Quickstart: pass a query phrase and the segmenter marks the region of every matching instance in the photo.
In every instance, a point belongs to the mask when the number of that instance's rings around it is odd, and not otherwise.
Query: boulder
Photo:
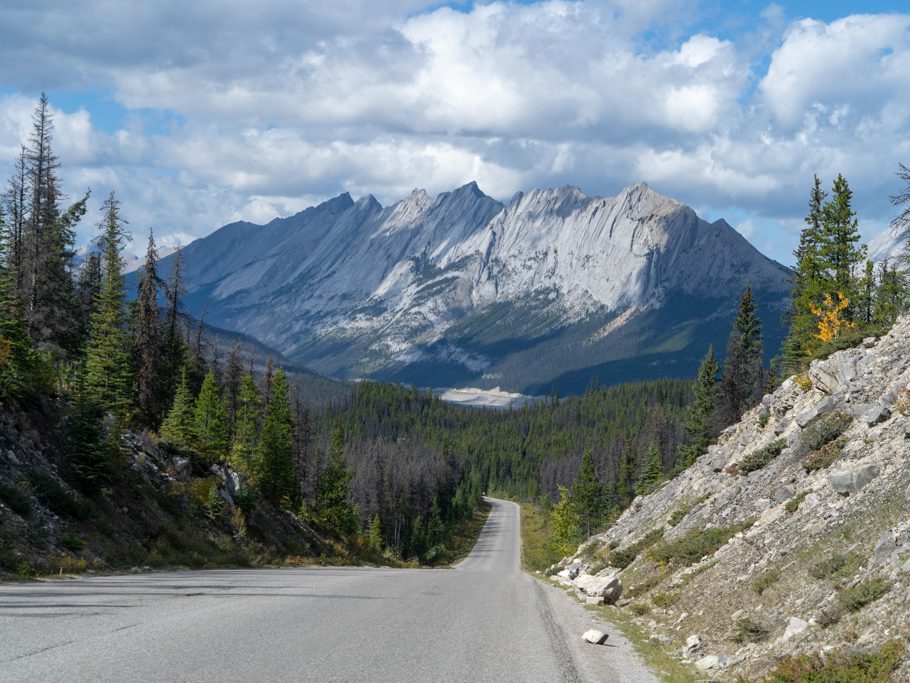
[[[797,415],[795,419],[797,424],[800,428],[804,428],[815,419],[828,412],[834,407],[835,401],[831,396],[828,396],[817,402],[807,410]]]
[[[695,666],[699,669],[705,671],[711,669],[725,668],[727,662],[727,657],[723,655],[706,655],[695,662]]]
[[[828,478],[829,482],[834,490],[838,493],[849,495],[858,492],[877,477],[880,471],[878,467],[874,465],[866,465],[857,468],[838,470],[829,473]]]
[[[582,634],[582,639],[587,642],[592,644],[599,645],[605,643],[608,638],[608,634],[595,629],[591,629]]]
[[[782,641],[786,641],[804,631],[808,628],[809,623],[797,617],[790,617],[786,628],[781,638]]]
[[[599,606],[603,605],[605,601],[603,597],[587,597],[585,600],[585,604],[592,606]]]
[[[585,573],[579,574],[572,584],[576,589],[588,597],[597,598],[602,598],[606,604],[614,604],[620,597],[622,593],[622,583],[616,570],[605,570],[597,575],[590,575]]]

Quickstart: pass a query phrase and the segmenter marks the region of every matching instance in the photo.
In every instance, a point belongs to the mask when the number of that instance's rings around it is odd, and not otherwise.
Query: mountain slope
[[[370,377],[436,385],[465,385],[526,391],[584,388],[593,373],[605,382],[670,375],[690,375],[709,342],[722,347],[735,304],[747,282],[757,291],[771,349],[780,337],[779,319],[789,286],[787,269],[763,256],[725,222],[705,223],[689,208],[640,184],[627,187],[616,198],[589,197],[572,187],[518,193],[506,206],[483,194],[474,182],[432,199],[422,190],[386,208],[369,195],[355,202],[347,193],[286,219],[277,219],[266,225],[231,224],[185,248],[188,303],[194,314],[206,309],[206,321],[252,335],[298,362],[321,372],[345,378]]]
[[[598,563],[605,575],[618,575],[625,589],[618,609],[632,611],[653,636],[727,681],[763,674],[782,656],[836,648],[847,653],[871,651],[910,633],[910,317],[904,316],[885,337],[813,362],[806,376],[790,379],[724,433],[694,465],[651,495],[637,498],[609,530],[586,541],[576,558],[564,560],[560,566],[587,569]],[[906,658],[893,680],[910,680],[910,658]],[[651,546],[638,542],[647,536]]]

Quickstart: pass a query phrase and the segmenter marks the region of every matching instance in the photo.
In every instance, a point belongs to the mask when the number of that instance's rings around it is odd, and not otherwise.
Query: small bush
[[[72,532],[68,532],[61,541],[61,545],[72,552],[77,553],[84,549],[86,542]]]
[[[797,385],[804,391],[808,391],[812,389],[812,382],[807,373],[803,372],[794,376],[794,380]]]
[[[660,608],[668,608],[675,604],[679,599],[681,595],[677,592],[664,592],[662,593],[657,593],[651,597],[651,601],[654,606]]]
[[[838,593],[837,598],[840,605],[846,610],[850,612],[854,612],[858,611],[870,603],[885,595],[891,588],[891,584],[882,579],[873,579],[869,581],[861,583],[852,588],[842,590]]]
[[[663,537],[663,530],[659,528],[650,531],[641,539],[624,549],[614,550],[609,557],[609,565],[619,569],[624,569],[632,563],[642,551],[653,545]]]
[[[711,494],[707,494],[696,499],[686,503],[673,511],[669,520],[669,524],[674,527],[678,525],[696,506],[708,500]]]
[[[895,402],[895,409],[904,416],[910,416],[910,389],[905,389],[898,397]]]
[[[741,618],[736,621],[734,633],[731,637],[732,641],[739,644],[754,643],[760,642],[766,639],[769,634],[769,630],[762,625],[748,618]]]
[[[786,439],[778,439],[760,449],[752,452],[741,459],[739,472],[743,475],[763,468],[781,453],[786,446]]]
[[[0,482],[0,500],[20,516],[26,517],[30,514],[32,509],[30,500],[26,494],[17,487],[8,485]]]
[[[647,604],[641,603],[635,603],[630,606],[630,610],[635,614],[639,616],[643,616],[649,613],[651,609]]]
[[[798,494],[787,501],[785,505],[785,509],[788,513],[792,513],[796,512],[799,507],[808,494],[808,491],[803,491]]]
[[[649,591],[655,587],[666,578],[666,574],[656,574],[647,578],[633,586],[629,590],[625,592],[625,596],[632,599],[641,595]]]
[[[850,655],[835,653],[824,655],[817,653],[806,655],[784,657],[767,680],[771,683],[879,683],[890,680],[900,665],[905,648],[899,640],[886,643],[876,652]]]
[[[765,591],[777,582],[780,578],[780,573],[778,569],[773,569],[757,577],[752,583],[752,588],[758,595],[762,595]]]
[[[760,429],[764,429],[767,425],[770,419],[770,412],[762,412],[759,416],[758,421],[758,425]]]
[[[686,566],[691,566],[706,556],[711,555],[724,545],[736,534],[749,528],[755,523],[750,519],[730,526],[693,531],[679,539],[651,551],[652,558],[659,562],[666,562]]]
[[[808,451],[817,451],[843,434],[849,427],[852,421],[850,414],[842,411],[838,411],[817,419],[805,427],[801,434],[801,444]]]
[[[812,566],[809,570],[809,575],[813,578],[820,580],[829,579],[834,580],[848,577],[855,573],[859,566],[859,558],[853,554],[836,554],[819,562]]]
[[[91,508],[86,504],[79,501],[69,493],[53,478],[39,473],[31,473],[28,478],[36,496],[41,502],[58,515],[80,520],[84,520],[91,516]]]
[[[826,469],[840,457],[845,444],[842,439],[836,439],[808,455],[803,462],[803,468],[807,474],[820,469]]]

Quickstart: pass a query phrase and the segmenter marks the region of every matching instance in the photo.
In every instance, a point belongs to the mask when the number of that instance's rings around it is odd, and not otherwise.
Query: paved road
[[[608,660],[592,675],[587,653],[579,654],[578,633],[567,635],[560,624],[560,611],[580,608],[519,570],[520,543],[517,505],[494,500],[491,514],[472,554],[455,569],[419,570],[368,568],[325,568],[172,572],[0,585],[0,681],[142,680],[175,681],[507,681],[644,680],[614,671]]]

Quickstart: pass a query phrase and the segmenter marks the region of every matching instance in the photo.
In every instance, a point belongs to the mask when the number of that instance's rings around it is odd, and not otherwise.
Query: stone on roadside
[[[582,634],[582,639],[591,644],[600,645],[606,642],[608,634],[595,629],[591,629]]]
[[[706,655],[695,662],[695,666],[699,669],[705,671],[711,669],[722,668],[726,667],[727,659],[724,655]]]

